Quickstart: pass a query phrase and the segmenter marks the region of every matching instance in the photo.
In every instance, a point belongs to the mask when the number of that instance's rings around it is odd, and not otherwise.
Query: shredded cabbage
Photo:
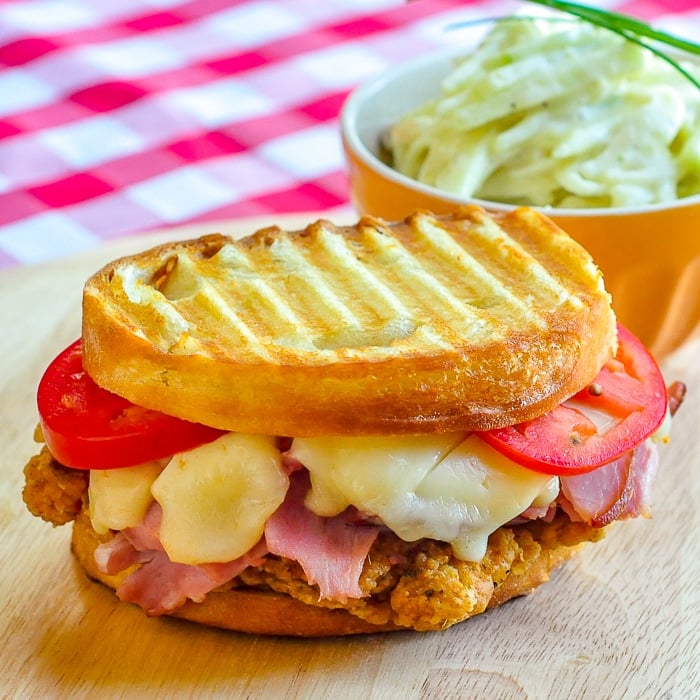
[[[672,66],[638,45],[586,22],[520,18],[497,22],[476,50],[459,61],[441,85],[441,96],[404,117],[387,132],[384,145],[394,168],[414,179],[457,195],[518,204],[575,208],[638,206],[668,201],[700,192],[700,91]],[[683,64],[688,71],[700,75],[698,64]]]

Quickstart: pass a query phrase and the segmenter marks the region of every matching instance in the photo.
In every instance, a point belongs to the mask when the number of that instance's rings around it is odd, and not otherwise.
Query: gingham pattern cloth
[[[507,14],[525,5],[516,1],[398,0],[129,0],[0,0],[0,267],[37,263],[91,248],[108,239],[177,224],[264,215],[326,210],[349,203],[337,117],[348,92],[375,73],[456,37],[445,28],[460,20]],[[651,20],[684,36],[700,37],[700,11],[697,0],[608,0],[604,6]]]

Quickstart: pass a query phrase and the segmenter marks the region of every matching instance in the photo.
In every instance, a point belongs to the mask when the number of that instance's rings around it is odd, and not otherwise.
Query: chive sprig
[[[700,44],[652,27],[641,20],[616,12],[593,7],[566,0],[526,0],[529,2],[557,10],[576,17],[617,34],[630,41],[650,51],[658,57],[671,65],[700,90],[700,81],[679,63],[675,58],[664,51],[659,45],[664,45],[694,55],[700,56]]]

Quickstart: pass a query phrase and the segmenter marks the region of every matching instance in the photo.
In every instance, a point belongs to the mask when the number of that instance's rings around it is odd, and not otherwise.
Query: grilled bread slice
[[[419,211],[396,224],[365,216],[356,226],[340,228],[323,219],[296,233],[268,227],[238,242],[219,234],[164,246],[109,264],[88,281],[84,290],[83,335],[84,366],[99,385],[140,405],[210,426],[243,432],[296,436],[430,433],[441,431],[490,429],[527,420],[546,412],[590,382],[615,349],[615,319],[601,274],[588,254],[550,220],[530,208],[495,214],[470,205],[445,218]]]

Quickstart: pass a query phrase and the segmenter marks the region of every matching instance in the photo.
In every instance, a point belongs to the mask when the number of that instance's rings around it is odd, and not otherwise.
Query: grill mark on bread
[[[416,231],[433,243],[433,248],[462,269],[467,274],[475,275],[480,283],[485,286],[491,300],[485,307],[497,312],[502,310],[508,317],[523,318],[536,323],[542,323],[544,319],[532,310],[546,306],[555,306],[568,300],[579,308],[582,303],[543,266],[542,260],[551,261],[552,257],[546,248],[531,252],[504,232],[493,220],[483,217],[476,221],[468,240],[463,238],[458,242],[443,229],[434,225],[430,220],[423,217],[415,227]]]
[[[435,226],[428,220],[416,218],[415,229],[418,235],[428,246],[424,252],[427,265],[434,276],[460,294],[466,304],[475,309],[496,313],[496,307],[501,306],[511,307],[511,312],[523,313],[527,311],[525,305],[507,289],[495,274],[489,271],[487,263],[474,255],[473,247],[467,247],[468,242],[458,241],[445,230]],[[444,274],[446,270],[457,270],[460,274]],[[489,317],[484,313],[483,318]]]
[[[309,332],[306,320],[294,310],[281,289],[261,269],[254,256],[247,251],[232,245],[224,246],[211,263],[215,268],[219,265],[228,272],[220,292],[230,305],[244,311],[248,325],[260,336],[268,336],[277,335],[283,344],[282,338],[292,338],[298,333],[305,335]]]
[[[417,320],[426,331],[430,331],[436,343],[445,346],[459,343],[467,328],[480,321],[481,317],[480,311],[458,298],[451,289],[427,269],[425,256],[420,256],[413,252],[408,241],[392,236],[385,225],[373,224],[361,228],[364,238],[369,244],[376,274],[393,286],[404,296],[406,305],[414,310]]]
[[[324,330],[335,327],[339,324],[351,326],[357,324],[357,316],[342,299],[338,289],[337,270],[325,270],[314,264],[312,257],[314,251],[305,246],[296,245],[297,240],[306,243],[304,239],[295,240],[290,237],[283,237],[274,242],[269,248],[285,277],[285,286],[293,298],[302,304],[310,319],[312,327]]]
[[[238,241],[219,235],[170,244],[112,263],[87,281],[83,307],[83,343],[85,368],[100,385],[141,405],[231,430],[296,435],[391,434],[492,428],[531,419],[587,385],[615,349],[615,320],[601,275],[588,254],[550,221],[529,209],[491,215],[476,207],[466,207],[445,218],[420,212],[394,224],[366,216],[355,226],[341,228],[320,220],[298,233],[271,227]],[[165,366],[172,386],[166,391],[159,380]]]
[[[376,346],[387,346],[394,342],[404,339],[416,331],[416,324],[408,307],[390,286],[383,282],[368,265],[366,251],[354,241],[326,224],[317,223],[312,228],[316,237],[317,252],[316,263],[326,269],[332,269],[343,282],[343,289],[338,291],[343,294],[343,299],[355,316],[353,323],[339,333],[332,328],[328,329],[326,337],[317,339],[314,344],[321,349],[337,347],[369,345]],[[374,333],[370,334],[362,330],[369,325],[376,327]]]
[[[176,258],[180,264],[169,266],[168,276],[160,275],[156,287],[163,295],[162,310],[170,304],[193,330],[193,338],[214,346],[244,348],[260,359],[267,360],[270,354],[260,341],[261,336],[273,334],[290,335],[306,328],[301,319],[281,297],[276,289],[256,268],[248,253],[231,245],[220,245],[212,255],[201,260],[185,251],[181,251]],[[156,308],[160,305],[154,302]]]
[[[397,234],[380,220],[365,220],[353,236],[325,221],[315,222],[304,234],[282,235],[278,229],[265,229],[257,246],[238,247],[222,237],[208,236],[195,251],[183,248],[166,259],[152,274],[148,283],[155,293],[144,299],[180,336],[166,339],[168,350],[190,352],[200,344],[242,349],[254,360],[269,361],[277,348],[335,353],[344,348],[368,347],[407,350],[417,343],[440,349],[456,344],[467,334],[497,337],[506,322],[516,328],[524,323],[544,327],[548,318],[537,309],[568,303],[579,306],[582,302],[544,268],[541,262],[487,216],[475,217],[468,238],[425,213],[417,213],[408,220],[406,230]],[[550,258],[547,249],[538,256]]]

